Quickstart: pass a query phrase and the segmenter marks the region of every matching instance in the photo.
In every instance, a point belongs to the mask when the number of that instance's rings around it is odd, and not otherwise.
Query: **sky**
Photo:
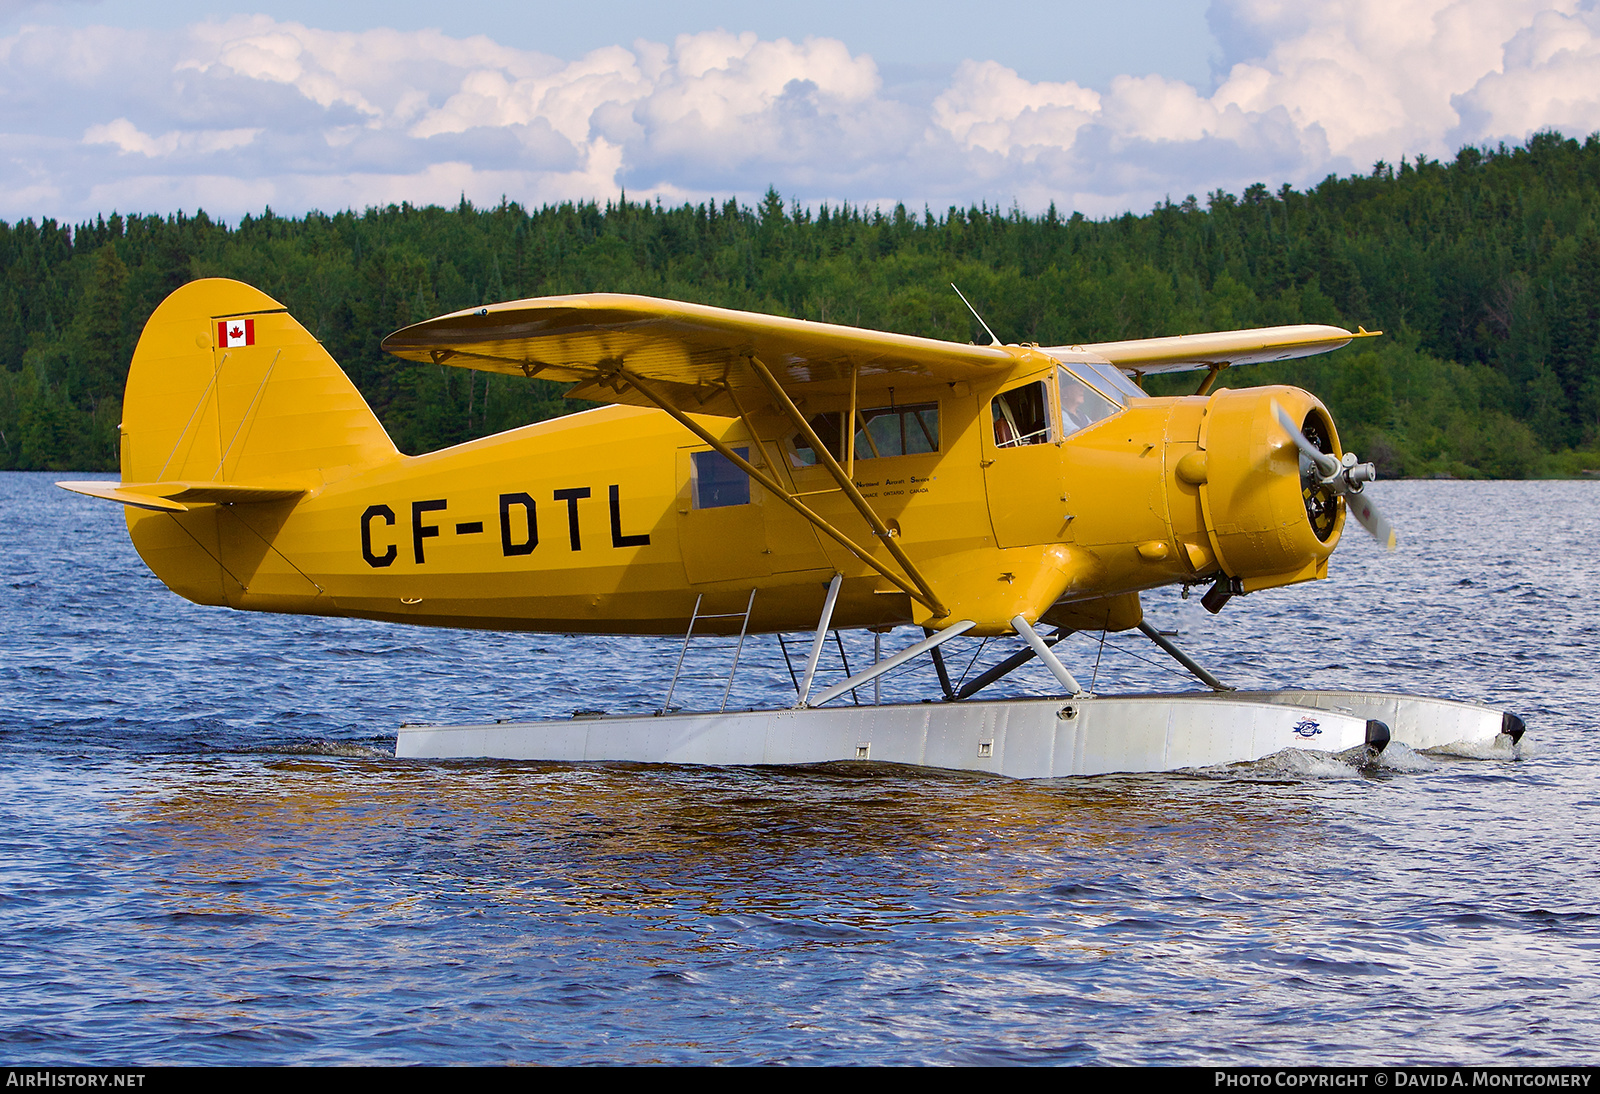
[[[1415,155],[1449,159],[1462,146],[1518,142],[1546,127],[1580,138],[1600,129],[1600,18],[1593,0],[1099,0],[873,3],[820,0],[768,10],[724,0],[614,0],[603,7],[495,0],[207,3],[184,0],[0,0],[0,218],[90,219],[99,214],[205,211],[228,220],[269,207],[284,216],[397,202],[482,204],[653,197],[668,203],[757,198],[771,185],[792,202],[944,208],[976,204],[1112,216],[1221,189],[1236,193],[1254,182],[1300,187]]]

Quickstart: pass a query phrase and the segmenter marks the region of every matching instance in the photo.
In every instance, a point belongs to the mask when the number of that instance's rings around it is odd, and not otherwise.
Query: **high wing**
[[[1368,332],[1362,327],[1355,333],[1330,325],[1307,324],[1048,348],[1047,354],[1085,353],[1102,357],[1131,374],[1139,375],[1218,368],[1234,365],[1263,363],[1314,355],[1337,349],[1356,338],[1375,337],[1382,332]]]
[[[569,397],[646,406],[659,405],[636,390],[620,374],[630,373],[653,384],[657,397],[686,412],[734,416],[743,397],[760,404],[768,398],[740,361],[751,356],[763,362],[785,391],[843,393],[849,389],[852,368],[860,381],[891,374],[950,382],[979,379],[1012,366],[1023,347],[980,346],[633,295],[598,293],[515,301],[455,312],[406,327],[385,338],[382,348],[405,359],[570,382]],[[1110,363],[1135,376],[1284,360],[1326,352],[1377,332],[1309,324],[1044,348],[1056,359]]]
[[[632,295],[601,293],[518,301],[461,311],[402,328],[384,340],[382,348],[405,359],[575,382],[568,396],[654,407],[618,375],[623,371],[651,382],[657,394],[681,411],[737,416],[736,398],[765,403],[767,394],[741,360],[752,356],[763,363],[786,392],[848,392],[853,368],[861,381],[886,373],[955,383],[1001,372],[1015,364],[1017,349],[979,346]]]

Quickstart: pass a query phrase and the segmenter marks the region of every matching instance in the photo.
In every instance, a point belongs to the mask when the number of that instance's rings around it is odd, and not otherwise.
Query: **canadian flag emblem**
[[[223,348],[255,345],[254,319],[237,319],[218,322],[218,346]]]

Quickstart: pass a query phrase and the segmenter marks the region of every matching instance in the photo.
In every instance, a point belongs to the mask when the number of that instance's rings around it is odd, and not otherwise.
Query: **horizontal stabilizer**
[[[1368,332],[1361,328],[1355,333],[1330,325],[1307,324],[1048,348],[1044,351],[1053,354],[1068,352],[1095,354],[1132,373],[1147,374],[1198,370],[1222,366],[1265,363],[1319,354],[1342,347],[1355,338],[1376,337],[1383,332]]]
[[[166,512],[187,512],[192,505],[257,503],[302,497],[307,491],[300,488],[285,488],[230,482],[167,481],[144,483],[116,483],[103,481],[56,482],[61,488],[87,496],[99,498],[138,508]]]

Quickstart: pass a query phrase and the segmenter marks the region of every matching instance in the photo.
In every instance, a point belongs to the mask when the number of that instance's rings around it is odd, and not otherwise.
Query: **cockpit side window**
[[[813,416],[809,419],[808,424],[835,459],[841,461],[845,458],[842,431],[843,414],[839,412],[825,412]],[[796,464],[800,466],[813,466],[819,462],[817,454],[804,433],[796,433],[791,438]]]
[[[1038,381],[1001,393],[991,403],[991,412],[994,434],[994,442],[997,448],[1008,448],[1049,442],[1053,439],[1050,424],[1050,405],[1046,381]]]
[[[933,402],[859,410],[854,440],[855,458],[859,460],[895,456],[935,453],[939,451],[939,422],[938,403]],[[808,422],[835,459],[843,462],[846,458],[843,441],[843,412],[828,412],[813,416]],[[811,466],[818,462],[817,455],[804,435],[797,434],[791,438],[798,466]]]
[[[1119,411],[1121,407],[1084,382],[1064,367],[1058,367],[1057,372],[1063,436],[1069,436]]]

